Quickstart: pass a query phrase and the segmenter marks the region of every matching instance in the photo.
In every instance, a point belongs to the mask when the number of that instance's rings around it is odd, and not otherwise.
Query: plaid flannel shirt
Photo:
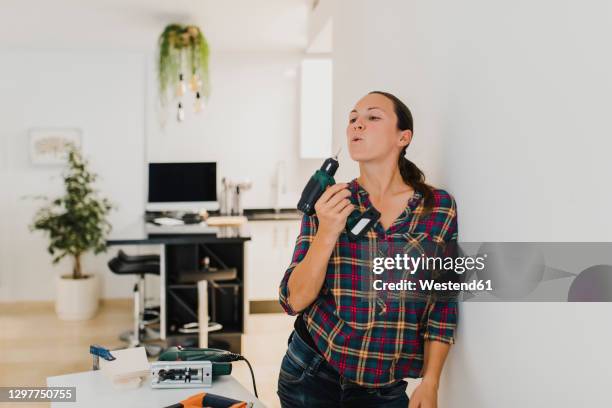
[[[457,222],[456,205],[452,196],[444,190],[434,188],[434,208],[429,212],[424,212],[422,195],[415,191],[405,210],[386,231],[378,221],[358,242],[350,241],[345,231],[341,233],[329,261],[325,280],[318,297],[301,315],[313,340],[328,362],[345,378],[366,387],[384,386],[406,377],[417,378],[422,377],[424,346],[425,340],[435,340],[452,344],[458,319],[457,301],[426,300],[387,300],[379,298],[372,300],[362,297],[360,291],[372,275],[370,249],[386,242],[412,242],[416,244],[426,242],[441,244],[457,240]],[[289,315],[297,315],[288,303],[288,280],[292,272],[305,256],[316,233],[318,221],[316,214],[311,216],[304,215],[291,262],[280,284],[279,293],[280,304]],[[348,187],[352,194],[350,199],[362,212],[372,206],[368,194],[354,179],[350,182]]]

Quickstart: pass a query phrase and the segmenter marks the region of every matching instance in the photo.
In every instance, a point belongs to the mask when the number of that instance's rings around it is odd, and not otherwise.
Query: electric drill
[[[177,346],[169,348],[159,356],[159,361],[208,361],[212,362],[212,374],[213,378],[223,375],[227,375],[231,374],[232,370],[231,362],[240,361],[245,361],[248,366],[251,373],[255,396],[258,397],[254,374],[251,365],[247,359],[242,355],[230,352],[226,350],[211,348],[185,348],[181,346]]]
[[[212,361],[212,374],[214,378],[221,375],[230,375],[232,370],[231,362],[240,360],[241,356],[229,352],[225,350],[214,349],[210,348],[185,348],[178,346],[180,347],[171,347],[169,348],[159,356],[159,361]]]
[[[303,191],[297,206],[299,210],[310,216],[315,213],[314,205],[321,196],[327,187],[335,184],[334,175],[339,166],[337,159],[339,152],[333,158],[326,159],[320,169],[315,172],[308,182]],[[357,240],[364,236],[374,225],[380,217],[380,213],[372,206],[363,213],[356,209],[351,213],[347,219],[346,233],[351,240]]]
[[[334,157],[326,159],[320,169],[315,172],[308,182],[303,191],[297,206],[298,209],[307,215],[313,215],[315,211],[314,206],[317,201],[321,196],[327,187],[335,184],[334,175],[339,166],[337,159],[339,151]]]

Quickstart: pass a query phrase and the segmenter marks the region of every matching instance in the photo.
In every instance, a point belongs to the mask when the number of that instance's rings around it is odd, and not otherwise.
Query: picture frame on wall
[[[29,150],[31,163],[36,166],[41,165],[46,166],[50,165],[55,166],[65,164],[66,160],[67,146],[72,143],[80,150],[82,142],[82,133],[80,129],[76,128],[35,128],[29,130]]]

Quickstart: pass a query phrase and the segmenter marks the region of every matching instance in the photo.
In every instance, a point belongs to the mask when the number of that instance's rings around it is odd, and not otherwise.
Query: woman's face
[[[396,159],[403,146],[409,143],[411,135],[410,131],[400,131],[397,127],[397,117],[394,111],[393,102],[383,95],[374,93],[365,96],[357,102],[354,108],[349,114],[346,133],[349,152],[352,159],[359,162],[373,161],[392,157]]]

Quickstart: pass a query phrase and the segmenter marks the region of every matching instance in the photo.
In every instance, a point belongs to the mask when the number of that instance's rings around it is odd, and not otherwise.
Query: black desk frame
[[[232,305],[231,318],[221,318],[219,322],[225,326],[221,331],[209,333],[210,340],[221,339],[229,344],[231,351],[240,353],[241,343],[241,336],[245,331],[245,319],[248,312],[248,304],[245,283],[246,252],[245,243],[250,237],[228,234],[229,236],[218,234],[168,234],[122,239],[109,239],[106,244],[110,246],[131,245],[158,245],[160,254],[160,338],[169,344],[178,342],[187,335],[177,333],[177,325],[184,323],[190,318],[197,321],[197,298],[197,284],[186,284],[176,283],[179,274],[197,270],[204,255],[209,256],[211,260],[211,266],[218,266],[222,268],[232,267],[237,269],[237,279],[233,282],[209,285],[209,291],[220,291],[221,296],[209,296],[209,308],[214,314],[219,304],[211,304],[211,300],[220,299],[221,304],[230,300]],[[221,308],[225,313],[227,308]]]

